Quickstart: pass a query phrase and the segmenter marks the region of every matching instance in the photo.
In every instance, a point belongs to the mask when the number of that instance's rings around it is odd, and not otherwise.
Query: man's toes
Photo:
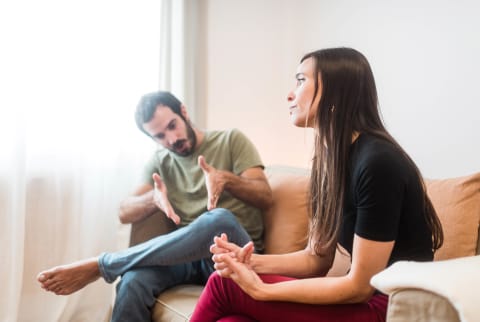
[[[47,288],[45,289],[51,290],[56,287],[60,285],[62,285],[62,283],[61,281],[56,279],[57,278],[51,278],[42,283]]]
[[[37,276],[37,281],[42,282],[44,282],[46,280],[46,276],[42,273],[39,273]]]
[[[62,289],[61,287],[57,287],[53,289],[52,288],[52,292],[56,294],[57,295],[61,295]]]
[[[68,295],[72,293],[73,292],[68,289],[61,288],[63,289],[59,289],[56,293],[58,295]]]
[[[63,290],[63,285],[59,282],[56,281],[52,283],[48,286],[48,290],[55,293],[59,292],[62,288]]]
[[[44,282],[54,277],[57,272],[58,272],[58,268],[56,266],[55,268],[47,270],[40,272],[37,276],[37,280],[40,282]]]

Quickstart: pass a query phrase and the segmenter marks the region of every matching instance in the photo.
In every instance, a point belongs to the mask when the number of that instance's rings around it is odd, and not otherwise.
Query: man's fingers
[[[206,172],[209,172],[210,168],[210,167],[206,162],[204,157],[202,156],[204,155],[200,155],[198,158],[198,163],[201,169]]]
[[[215,208],[216,208],[219,197],[218,194],[214,194],[211,196],[209,196],[207,207],[209,211]]]
[[[152,177],[155,183],[161,183],[161,179],[158,173],[153,173]]]
[[[177,225],[179,224],[181,220],[179,216],[172,210],[172,212],[169,212],[167,215],[168,218],[170,219]]]
[[[163,182],[159,174],[158,173],[154,173],[152,176],[152,177],[154,181],[154,182],[159,189],[162,189],[163,185]]]

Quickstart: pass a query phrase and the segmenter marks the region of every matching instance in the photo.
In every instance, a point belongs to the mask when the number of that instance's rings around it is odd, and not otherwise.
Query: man
[[[175,231],[119,252],[102,254],[96,257],[57,267],[39,273],[38,280],[43,288],[59,295],[69,295],[101,277],[107,282],[111,283],[121,276],[121,280],[117,286],[117,293],[111,321],[149,321],[156,296],[167,288],[183,283],[205,283],[208,277],[214,270],[209,250],[213,237],[225,232],[231,240],[242,245],[252,239],[258,252],[263,250],[262,240],[263,226],[261,210],[268,208],[272,201],[272,193],[265,176],[259,155],[252,143],[239,130],[221,131],[202,131],[192,126],[184,105],[170,93],[161,91],[144,95],[138,104],[135,116],[137,127],[164,148],[156,151],[145,169],[144,184],[122,203],[119,216],[122,223],[133,223],[152,215],[165,215],[179,227]]]

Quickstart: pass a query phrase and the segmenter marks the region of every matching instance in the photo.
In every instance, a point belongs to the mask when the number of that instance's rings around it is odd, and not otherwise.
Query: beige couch
[[[480,212],[480,173],[467,177],[439,180],[427,180],[427,190],[444,226],[445,240],[444,246],[436,253],[435,260],[442,260],[479,254],[480,243],[479,238]],[[266,173],[273,191],[274,206],[264,213],[265,229],[265,252],[270,253],[281,253],[298,250],[305,247],[308,221],[307,214],[306,196],[308,185],[308,171],[295,168],[275,166],[267,168]],[[458,312],[448,299],[426,290],[408,288],[395,290],[390,295],[387,321],[460,321]],[[197,285],[181,285],[166,291],[159,296],[153,314],[153,321],[188,321],[202,288]],[[131,244],[135,244],[171,230],[173,226],[162,215],[154,215],[141,222],[132,225]],[[329,274],[333,276],[345,274],[349,267],[349,258],[338,251],[334,264]]]

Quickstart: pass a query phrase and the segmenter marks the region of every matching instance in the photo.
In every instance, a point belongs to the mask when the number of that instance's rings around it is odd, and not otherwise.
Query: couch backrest
[[[443,227],[445,238],[444,246],[436,252],[435,259],[438,260],[479,254],[480,248],[480,172],[469,176],[437,180],[426,180],[427,192],[437,212]],[[265,226],[265,252],[270,253],[284,253],[305,248],[308,225],[307,200],[309,170],[279,166],[272,166],[265,170],[273,191],[274,206],[264,214]],[[344,262],[345,258],[339,259]]]
[[[468,176],[437,180],[426,180],[427,191],[440,218],[445,236],[444,246],[434,255],[436,260],[480,254],[480,173]],[[273,190],[274,206],[264,214],[265,226],[265,252],[275,254],[289,252],[302,249],[306,246],[308,225],[307,198],[309,171],[304,169],[279,166],[273,166],[266,169],[266,173]],[[132,226],[130,245],[133,245],[174,229],[173,223],[164,216],[153,215],[148,217]],[[337,252],[333,271],[344,272],[349,257]]]
[[[273,207],[264,213],[265,233],[264,239],[265,245],[265,253],[278,254],[296,251],[305,248],[307,243],[308,227],[308,207],[307,202],[309,182],[309,170],[282,166],[273,166],[266,169],[266,174],[272,189],[274,202]],[[350,256],[345,250],[337,250],[333,265],[328,274],[330,276],[340,276],[345,274],[348,270],[350,266]]]
[[[305,248],[307,240],[308,226],[307,197],[309,177],[309,171],[304,169],[279,166],[267,167],[265,171],[271,187],[274,201],[273,206],[264,213],[265,234],[264,234],[265,252],[271,254],[278,254],[296,251]]]

